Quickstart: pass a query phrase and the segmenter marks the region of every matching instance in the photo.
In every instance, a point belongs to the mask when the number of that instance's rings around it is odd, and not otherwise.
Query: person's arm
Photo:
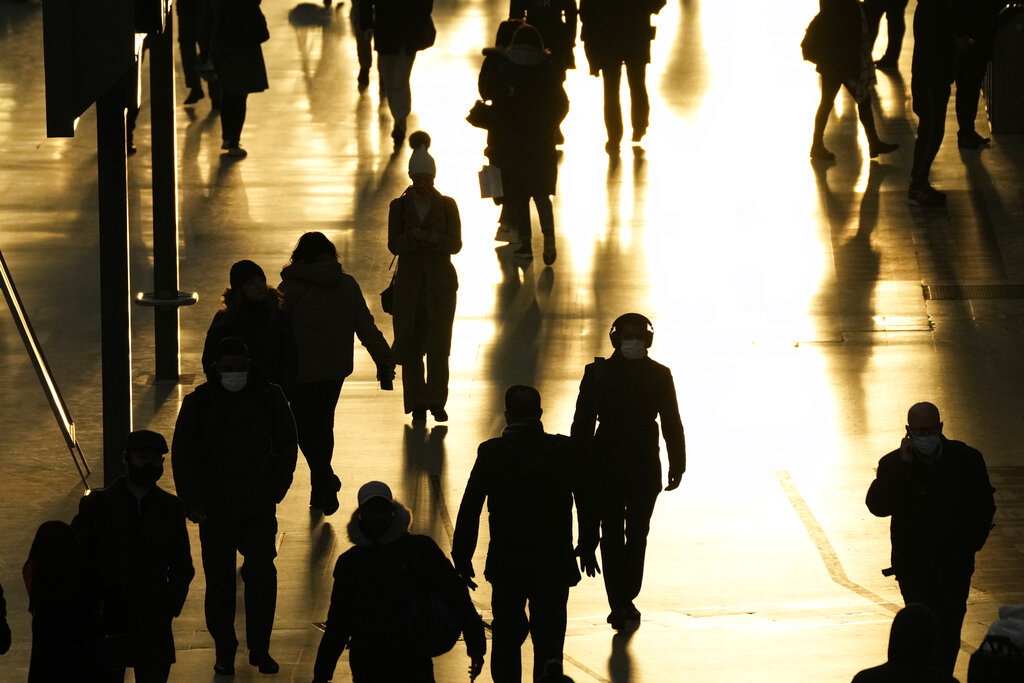
[[[442,197],[443,206],[445,221],[444,229],[440,235],[440,240],[438,244],[438,248],[445,252],[453,255],[459,253],[462,247],[461,230],[461,221],[457,205],[454,199],[450,197]]]
[[[444,603],[455,611],[466,645],[467,653],[471,659],[471,669],[478,673],[482,668],[484,656],[486,652],[486,642],[482,620],[471,599],[467,587],[458,573],[437,545],[427,537],[422,537],[429,540],[428,560],[432,579],[429,585],[436,586],[438,591],[445,596]]]
[[[314,667],[313,683],[325,683],[333,677],[337,663],[350,638],[349,617],[346,613],[346,598],[345,593],[348,583],[344,567],[344,555],[338,559],[334,572],[334,581],[328,614],[323,635],[317,651]]]
[[[186,526],[184,507],[181,501],[177,498],[173,498],[173,513],[171,525],[171,537],[168,541],[170,546],[167,584],[169,613],[174,617],[179,616],[183,607],[188,594],[189,586],[195,574],[190,548],[189,538]]]
[[[364,297],[358,284],[353,278],[349,278],[351,289],[351,296],[353,312],[353,325],[357,336],[361,343],[367,350],[380,371],[381,369],[394,370],[395,362],[391,349],[384,336],[376,325],[373,316],[369,310]]]
[[[569,472],[567,477],[571,483],[577,518],[578,535],[576,553],[580,559],[581,571],[592,577],[601,572],[596,557],[596,552],[599,542],[599,519],[594,482],[589,473],[578,449],[570,442],[565,455]]]
[[[392,254],[400,255],[414,251],[422,246],[405,223],[404,215],[406,200],[404,195],[390,202],[388,220],[388,249]]]
[[[480,518],[489,487],[489,469],[487,463],[486,451],[490,442],[479,445],[477,457],[468,480],[458,513],[452,543],[452,558],[456,569],[468,586],[475,588],[476,584],[471,580],[475,575],[472,562],[478,541]]]
[[[994,501],[994,490],[989,479],[983,457],[980,452],[974,451],[969,464],[968,484],[969,488],[969,502],[971,514],[970,543],[972,551],[977,552],[983,547],[993,526],[993,521],[996,508]]]
[[[669,462],[668,483],[665,490],[669,491],[678,487],[681,477],[686,469],[686,456],[684,432],[679,412],[677,398],[671,371],[666,367],[664,383],[659,401],[659,416]]]
[[[580,386],[576,407],[570,431],[570,435],[580,456],[585,459],[589,457],[592,446],[596,426],[600,386],[598,376],[604,368],[599,369],[599,364],[606,362],[602,359],[586,367]]]
[[[280,503],[285,496],[292,482],[297,459],[297,435],[293,416],[280,386],[271,384],[268,388],[272,415],[268,416],[273,422],[272,437],[273,441],[272,476],[273,496],[276,503]]]
[[[199,445],[198,441],[200,417],[197,404],[200,400],[200,391],[204,397],[208,389],[203,385],[184,398],[177,418],[172,440],[171,457],[173,479],[178,496],[182,500],[187,517],[194,522],[204,521],[206,516],[205,505],[201,491],[199,465]]]
[[[882,458],[877,469],[876,478],[870,486],[866,498],[866,505],[872,514],[879,517],[890,516],[899,510],[902,501],[906,499],[906,491],[910,465],[900,458],[897,451]]]

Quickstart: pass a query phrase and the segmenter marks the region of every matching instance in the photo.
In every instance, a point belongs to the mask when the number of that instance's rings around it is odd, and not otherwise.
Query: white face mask
[[[629,339],[631,340],[623,340],[620,344],[620,350],[623,356],[629,360],[636,360],[642,358],[647,355],[646,343],[642,340]]]
[[[930,434],[932,435],[916,436],[912,436],[912,443],[915,451],[922,456],[933,456],[937,453],[941,443],[939,434]]]
[[[242,390],[246,385],[248,377],[248,371],[239,371],[235,372],[220,372],[221,384],[225,390],[231,392],[237,392]]]

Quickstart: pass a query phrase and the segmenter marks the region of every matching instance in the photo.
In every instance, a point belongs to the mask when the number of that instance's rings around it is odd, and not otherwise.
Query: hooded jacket
[[[295,379],[299,383],[343,379],[353,372],[354,335],[358,337],[378,366],[390,364],[391,349],[375,323],[356,280],[343,271],[341,264],[333,258],[326,257],[310,263],[302,262],[292,263],[281,272],[282,281],[279,287],[285,298],[285,309],[292,326],[293,334],[298,353],[298,366]]]
[[[854,677],[853,683],[956,683],[957,679],[947,673],[930,665],[929,659],[935,644],[935,617],[922,605],[910,605],[899,612],[894,619],[891,630],[888,651],[888,660],[885,664],[862,671]]]
[[[314,679],[326,681],[332,678],[339,657],[347,645],[350,651],[350,663],[355,681],[401,681],[405,683],[430,683],[434,681],[429,656],[418,652],[417,644],[412,641],[406,620],[414,599],[426,591],[436,591],[459,618],[469,656],[484,655],[486,648],[482,623],[468,595],[468,590],[438,546],[429,537],[410,533],[411,513],[402,504],[395,502],[395,516],[389,529],[377,540],[369,538],[358,525],[358,512],[353,514],[347,528],[349,538],[354,545],[338,558],[334,571],[334,584],[328,616],[314,666]]]

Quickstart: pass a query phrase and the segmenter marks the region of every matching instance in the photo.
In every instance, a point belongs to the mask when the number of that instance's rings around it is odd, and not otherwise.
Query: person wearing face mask
[[[372,481],[361,486],[357,494],[358,506],[346,529],[353,545],[338,558],[333,574],[334,582],[327,619],[314,664],[313,683],[324,683],[333,677],[338,659],[347,645],[353,680],[362,683],[434,683],[431,654],[424,650],[424,639],[430,635],[418,628],[413,618],[419,597],[429,594],[439,597],[454,619],[451,636],[457,637],[461,630],[471,662],[470,675],[473,679],[481,672],[486,648],[483,625],[464,585],[450,562],[431,538],[408,532],[412,521],[410,511],[394,499],[390,489],[384,482]]]
[[[390,203],[388,219],[388,248],[397,258],[394,291],[393,327],[395,336],[392,348],[397,363],[401,365],[404,407],[414,421],[424,421],[428,408],[437,422],[447,421],[446,403],[448,396],[449,362],[459,279],[450,258],[462,249],[460,216],[456,201],[434,189],[436,165],[428,150],[431,140],[425,132],[417,131],[408,138],[413,149],[408,168],[412,184],[403,194]]]
[[[983,546],[989,534],[996,507],[982,453],[964,443],[948,439],[942,433],[943,427],[937,406],[922,401],[909,408],[905,435],[899,448],[882,457],[866,498],[867,508],[877,517],[891,517],[892,566],[882,574],[895,576],[906,604],[919,603],[929,608],[937,619],[937,643],[930,662],[947,673],[953,673],[960,645],[960,634],[977,553]]]
[[[135,680],[145,683],[166,681],[175,658],[172,621],[182,610],[194,572],[182,500],[156,485],[163,472],[164,455],[168,450],[164,436],[151,430],[138,430],[127,434],[124,457],[127,473],[103,489],[92,491],[81,498],[78,512],[71,525],[78,538],[83,558],[84,584],[87,588],[89,611],[99,628],[91,635],[100,642],[95,649],[97,670],[91,681],[123,681],[127,667],[133,668]]]
[[[297,438],[293,418],[280,386],[270,383],[257,365],[250,360],[245,343],[229,336],[216,344],[208,380],[184,398],[177,420],[171,449],[174,480],[189,520],[198,523],[206,583],[205,618],[216,648],[215,673],[227,675],[234,673],[234,658],[238,643],[234,628],[236,597],[236,552],[244,556],[241,571],[245,591],[246,639],[250,663],[262,673],[277,673],[280,667],[268,652],[276,605],[277,584],[275,539],[277,531],[276,507],[290,488],[297,457]]]
[[[657,496],[662,489],[662,467],[659,452],[658,418],[665,442],[669,464],[666,491],[676,490],[686,467],[685,441],[671,370],[648,357],[648,350],[653,342],[653,325],[644,315],[629,312],[615,320],[608,335],[615,350],[609,359],[598,358],[586,367],[581,384],[570,434],[585,459],[594,481],[595,504],[600,520],[601,535],[600,544],[606,593],[611,611],[606,619],[616,631],[626,628],[628,622],[639,622],[641,614],[633,603],[641,590],[647,537]]]

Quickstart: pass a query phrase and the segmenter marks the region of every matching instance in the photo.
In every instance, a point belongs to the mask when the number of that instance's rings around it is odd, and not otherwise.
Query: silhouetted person
[[[559,124],[568,112],[569,103],[563,87],[559,68],[552,62],[536,29],[526,23],[517,29],[503,61],[499,63],[492,94],[494,121],[489,140],[490,156],[502,170],[503,203],[508,206],[519,235],[520,246],[515,254],[532,259],[531,235],[532,231],[529,203],[531,197],[536,206],[544,243],[543,259],[546,265],[552,264],[557,257],[551,196],[555,194],[557,179],[557,159],[556,144]]]
[[[367,26],[368,22],[362,20],[361,12],[365,9],[365,4],[359,0],[352,0],[349,15],[350,24],[356,44],[359,69],[357,76],[357,84],[359,92],[363,92],[369,85],[369,73],[373,63],[373,28]],[[383,90],[383,84],[379,82],[380,91],[382,100],[387,97]],[[330,6],[331,0],[324,0],[325,6]],[[380,74],[378,70],[378,78],[380,82]]]
[[[79,544],[75,533],[68,524],[61,521],[47,521],[38,528],[22,572],[29,598],[29,610],[32,615],[32,642],[28,678],[29,683],[78,682],[87,681],[96,664],[95,624],[87,604]]]
[[[865,0],[863,5],[868,25],[868,39],[871,50],[877,38],[882,16],[886,16],[887,30],[887,41],[886,48],[881,58],[875,62],[875,66],[879,69],[896,71],[906,29],[905,12],[909,0]]]
[[[576,0],[510,0],[509,18],[522,18],[540,33],[545,47],[550,51],[554,64],[560,69],[563,81],[566,70],[575,68],[575,60],[573,52],[576,42],[578,11]]]
[[[213,355],[218,343],[224,338],[233,337],[244,341],[250,355],[270,381],[283,386],[287,377],[293,372],[297,354],[292,329],[284,309],[283,295],[280,291],[268,285],[262,267],[249,260],[241,260],[231,266],[229,278],[230,283],[222,295],[223,308],[215,314],[207,333],[202,356],[203,371],[209,373],[215,359]]]
[[[625,64],[631,104],[632,142],[640,142],[648,129],[650,106],[646,85],[646,67],[652,57],[650,45],[656,33],[651,23],[651,15],[659,13],[667,0],[632,0],[628,3],[617,0],[581,0],[579,14],[582,24],[581,35],[591,76],[603,75],[604,88],[604,116],[607,133],[606,152],[617,156],[623,133],[623,125],[620,101],[621,67]]]
[[[402,369],[403,400],[405,413],[412,413],[413,420],[424,420],[428,408],[436,421],[443,422],[449,418],[445,409],[448,395],[449,359],[457,298],[458,278],[450,257],[462,249],[460,217],[456,201],[434,189],[436,165],[429,153],[430,137],[418,130],[409,137],[414,150],[410,158],[408,172],[413,184],[389,204],[388,229],[388,249],[398,257],[394,285],[394,304],[393,325],[395,338],[392,350]]]
[[[944,672],[953,673],[960,644],[960,633],[975,564],[975,553],[982,548],[990,531],[995,510],[993,494],[982,453],[960,442],[943,437],[939,411],[932,403],[916,403],[908,412],[906,434],[900,447],[880,459],[876,476],[867,493],[866,503],[872,514],[880,517],[891,516],[892,567],[890,571],[896,576],[905,604],[920,603],[932,610],[938,622],[937,640],[932,663]]]
[[[209,21],[209,27],[200,27],[200,34],[209,34],[209,55],[215,69],[221,93],[220,101],[222,133],[222,148],[227,158],[243,158],[248,154],[239,144],[246,115],[248,94],[265,91],[269,87],[261,44],[269,39],[266,22],[260,7],[260,0],[209,0],[211,12],[200,14],[200,21]]]
[[[994,44],[998,26],[998,13],[1006,4],[1005,0],[962,0],[956,4],[956,23],[959,30],[967,39],[957,55],[955,74],[956,91],[955,104],[958,126],[958,147],[962,149],[975,149],[990,142],[990,138],[980,135],[975,128],[981,87],[989,62],[992,58]]]
[[[0,586],[0,655],[6,654],[11,646],[12,636],[10,628],[7,621],[7,614],[6,603],[3,592],[2,586]]]
[[[640,614],[633,602],[641,590],[647,537],[656,500],[662,488],[662,471],[659,453],[658,418],[666,445],[669,465],[667,491],[677,489],[686,466],[685,440],[670,369],[648,358],[648,350],[653,342],[653,327],[647,318],[637,313],[627,313],[614,320],[609,335],[614,351],[609,359],[599,358],[587,366],[580,387],[571,434],[583,454],[594,481],[594,493],[601,526],[600,544],[606,591],[611,611],[607,619],[615,630],[623,629],[628,621],[639,621]]]
[[[250,663],[264,673],[277,673],[279,666],[269,653],[277,596],[276,549],[276,505],[282,501],[292,481],[297,455],[296,434],[292,416],[280,386],[269,383],[240,340],[228,337],[219,342],[212,357],[214,361],[206,381],[183,399],[172,442],[172,462],[175,485],[190,520],[198,523],[206,583],[205,610],[207,626],[216,646],[216,673],[233,674],[237,640],[234,627],[236,596],[236,552],[243,555],[241,574],[244,584],[246,635]]]
[[[104,488],[82,497],[72,527],[78,536],[84,559],[91,608],[99,614],[100,661],[97,679],[104,681],[123,681],[127,667],[133,667],[136,682],[165,682],[175,658],[172,620],[181,613],[194,572],[183,505],[177,497],[163,490],[156,484],[163,472],[164,455],[168,450],[162,434],[147,430],[130,432],[126,440],[124,457],[127,473]]]
[[[192,105],[203,99],[204,95],[198,64],[199,25],[201,13],[201,0],[178,0],[175,5],[178,22],[178,39],[182,65],[186,86],[190,91],[184,102],[185,105]]]
[[[934,667],[929,662],[936,643],[937,629],[935,616],[925,605],[910,604],[897,613],[891,627],[888,651],[888,661],[881,665],[859,672],[853,679],[852,683],[954,683],[958,680],[948,673]]]
[[[460,578],[435,542],[427,536],[410,533],[411,515],[407,508],[393,499],[390,488],[382,482],[372,481],[362,485],[357,495],[358,505],[346,529],[353,545],[338,558],[333,574],[334,582],[328,615],[314,666],[314,683],[327,683],[333,676],[338,659],[347,645],[353,680],[357,683],[434,683],[431,656],[424,641],[433,635],[422,630],[412,616],[423,602],[433,596],[444,604],[455,621],[447,626],[462,633],[471,662],[471,677],[477,675],[482,669],[486,645],[482,623]]]
[[[529,633],[533,643],[534,665],[532,680],[539,681],[546,670],[561,672],[566,625],[569,588],[580,582],[573,544],[573,498],[579,514],[581,564],[591,577],[596,573],[597,526],[583,487],[585,473],[581,461],[569,437],[544,433],[540,395],[534,387],[515,385],[505,390],[505,428],[500,437],[481,443],[459,510],[452,543],[454,566],[469,586],[475,588],[472,559],[477,545],[480,517],[485,499],[488,507],[489,542],[484,576],[492,584],[493,642],[491,673],[495,683],[521,681],[521,647]]]
[[[411,97],[410,76],[417,52],[433,45],[436,34],[431,17],[433,0],[353,0],[362,4],[358,11],[362,30],[373,30],[374,47],[378,55],[378,73],[381,80],[382,92],[387,99],[389,108],[393,118],[393,128],[391,134],[396,150],[401,146],[406,134],[406,120],[411,110]]]
[[[298,352],[298,368],[289,395],[300,447],[310,469],[311,483],[310,507],[329,515],[337,511],[339,504],[337,496],[341,483],[331,465],[334,449],[334,429],[335,411],[344,380],[353,372],[354,336],[358,337],[377,365],[377,379],[389,386],[395,375],[395,365],[389,345],[375,324],[356,279],[343,270],[335,245],[321,232],[308,232],[300,237],[292,254],[290,264],[281,271],[282,281],[279,288],[283,295]]]
[[[859,0],[822,0],[820,15],[825,39],[822,44],[825,49],[815,69],[821,74],[821,98],[815,117],[810,158],[818,160],[834,161],[835,155],[824,145],[824,132],[840,87],[845,86],[857,103],[858,114],[869,144],[869,156],[873,158],[898,149],[899,145],[882,141],[877,132],[872,110],[871,92],[876,82],[867,35],[863,9]]]

